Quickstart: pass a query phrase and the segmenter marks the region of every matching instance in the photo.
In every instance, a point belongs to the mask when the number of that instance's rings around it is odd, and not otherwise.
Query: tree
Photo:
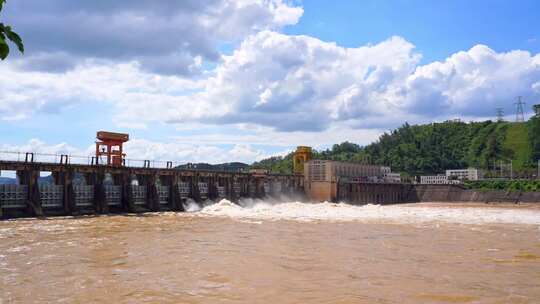
[[[17,46],[18,50],[22,53],[24,53],[24,46],[21,38],[18,34],[13,31],[11,27],[0,22],[0,59],[3,60],[8,56],[10,50],[8,45],[7,40],[9,40]],[[0,13],[2,10],[3,6],[6,2],[6,0],[0,0]]]

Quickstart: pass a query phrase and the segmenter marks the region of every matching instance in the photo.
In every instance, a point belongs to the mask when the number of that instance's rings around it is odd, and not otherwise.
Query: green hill
[[[358,162],[366,162],[382,165],[390,165],[395,171],[412,174],[425,174],[442,172],[447,169],[456,168],[476,167],[484,169],[491,169],[502,161],[507,163],[512,160],[514,171],[519,174],[530,174],[535,171],[537,161],[540,157],[540,118],[533,118],[524,123],[496,122],[489,121],[468,123],[457,121],[451,121],[421,125],[412,125],[406,124],[395,130],[381,135],[377,142],[363,147],[353,143],[346,142],[334,145],[331,149],[314,152],[314,158]],[[284,157],[274,157],[254,163],[253,167],[265,168],[275,172],[288,173],[292,172],[292,153]]]
[[[514,160],[513,164],[516,169],[521,169],[525,168],[530,165],[531,161],[532,161],[531,156],[532,152],[530,143],[528,137],[528,131],[526,123],[509,123],[507,128],[505,140],[503,144],[503,149],[511,151],[510,158]]]

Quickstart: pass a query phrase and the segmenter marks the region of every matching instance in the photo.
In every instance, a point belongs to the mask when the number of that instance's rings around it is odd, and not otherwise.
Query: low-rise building
[[[449,180],[451,180],[456,179],[461,181],[466,180],[472,180],[470,181],[478,180],[483,178],[483,171],[475,168],[468,168],[466,169],[454,169],[446,170],[446,175]]]
[[[384,182],[389,183],[401,183],[401,177],[400,173],[398,173],[388,172],[383,175],[383,178]]]
[[[442,174],[441,174],[436,175],[420,176],[420,184],[455,184],[460,182],[457,180],[450,180],[446,175]]]

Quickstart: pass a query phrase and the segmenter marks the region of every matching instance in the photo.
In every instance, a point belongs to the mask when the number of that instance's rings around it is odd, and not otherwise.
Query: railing
[[[106,165],[107,161],[105,157],[96,158],[96,156],[86,156],[66,154],[56,154],[32,152],[8,151],[0,151],[0,161],[13,161],[29,163],[39,163],[62,164],[85,165]],[[128,158],[124,160],[124,166],[128,167],[147,168],[155,168],[172,169],[186,162],[172,161],[146,160],[140,159],[130,159]]]
[[[107,162],[106,157],[86,156],[67,154],[58,154],[35,152],[7,151],[0,151],[0,162],[13,162],[32,163],[49,164],[72,165],[105,166]],[[122,166],[126,167],[137,168],[173,169],[182,165],[184,169],[203,172],[215,172],[216,170],[202,168],[198,168],[196,164],[195,165],[182,161],[167,161],[153,160],[135,159],[125,158],[123,162]],[[226,171],[230,173],[248,173],[243,171]]]

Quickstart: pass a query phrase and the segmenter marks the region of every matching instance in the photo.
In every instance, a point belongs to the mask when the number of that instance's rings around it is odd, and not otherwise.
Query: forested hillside
[[[394,171],[415,174],[437,173],[452,168],[476,167],[485,169],[492,168],[496,163],[512,161],[515,172],[532,172],[536,166],[536,162],[540,157],[540,119],[534,117],[525,123],[495,122],[490,121],[465,123],[457,121],[451,121],[421,125],[413,125],[405,124],[392,132],[381,135],[378,141],[367,146],[363,147],[353,143],[345,142],[323,151],[315,151],[314,158],[359,162],[368,162],[373,164],[390,165]],[[260,167],[269,169],[275,172],[288,173],[292,171],[292,153],[284,157],[274,157],[254,163],[253,167]]]

